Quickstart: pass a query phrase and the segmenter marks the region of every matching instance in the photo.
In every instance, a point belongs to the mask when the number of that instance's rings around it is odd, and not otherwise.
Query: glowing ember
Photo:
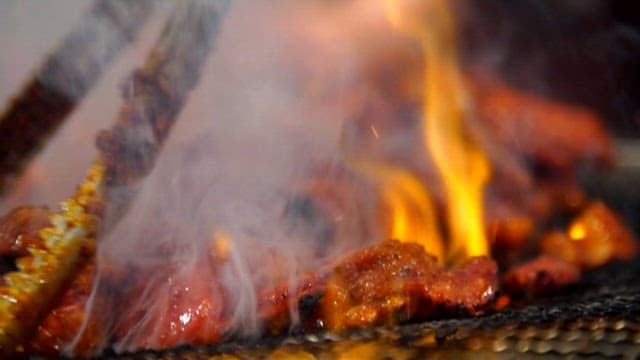
[[[584,226],[582,224],[576,223],[571,226],[568,231],[569,236],[572,240],[576,240],[577,241],[581,240],[585,237],[586,233]]]

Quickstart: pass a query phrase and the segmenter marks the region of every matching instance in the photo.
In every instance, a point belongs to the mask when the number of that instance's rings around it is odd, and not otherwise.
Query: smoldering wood
[[[45,60],[40,68],[8,104],[0,118],[0,193],[8,190],[12,182],[22,171],[30,158],[36,154],[97,81],[105,69],[116,57],[120,50],[133,41],[152,12],[156,0],[96,0],[91,9]]]

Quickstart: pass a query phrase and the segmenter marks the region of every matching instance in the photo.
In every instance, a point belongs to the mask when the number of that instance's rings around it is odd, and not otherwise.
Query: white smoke
[[[304,272],[316,270],[338,255],[379,240],[381,236],[370,223],[378,220],[349,201],[341,199],[355,210],[332,215],[350,231],[341,234],[342,244],[315,244],[314,232],[293,231],[287,214],[297,187],[311,176],[316,166],[338,164],[344,151],[391,158],[411,165],[428,174],[424,153],[415,151],[420,135],[415,122],[406,119],[420,114],[403,114],[390,106],[393,91],[406,92],[408,99],[422,82],[420,47],[390,28],[381,1],[361,0],[337,1],[317,0],[236,0],[223,23],[220,36],[197,87],[190,96],[151,174],[136,186],[137,194],[125,216],[98,239],[98,276],[87,312],[102,323],[105,341],[115,335],[117,352],[162,346],[162,328],[172,306],[187,306],[202,299],[211,299],[210,319],[202,333],[213,333],[221,312],[231,322],[230,329],[246,336],[260,333],[264,326],[257,313],[259,291],[284,283],[293,287]],[[118,84],[151,47],[167,14],[159,15],[143,34],[133,50],[110,72],[69,120],[65,127],[79,138],[44,156],[39,164],[50,164],[41,172],[47,175],[31,197],[21,197],[19,203],[52,202],[68,195],[95,156],[92,133],[114,121],[120,103]],[[509,23],[497,37],[477,53],[469,51],[475,61],[499,73],[506,56],[500,46],[514,38]],[[211,258],[216,251],[215,234],[222,234],[230,240],[224,262],[217,264]],[[362,130],[376,132],[376,139],[362,139]],[[130,270],[130,274],[113,276],[113,268]],[[373,123],[353,124],[359,116]],[[330,172],[325,172],[327,184],[334,185]],[[296,304],[289,304],[294,322]],[[398,74],[417,77],[413,79],[395,78]],[[181,301],[170,297],[180,293]],[[545,60],[536,67],[549,66]],[[402,68],[417,65],[418,70]],[[62,195],[59,188],[69,189]],[[7,69],[0,76],[7,78]]]
[[[152,274],[140,295],[129,303],[126,313],[146,312],[114,346],[119,351],[158,346],[159,332],[148,332],[159,320],[152,316],[168,312],[167,294],[171,289],[192,287],[190,278],[195,272],[222,285],[224,296],[225,308],[232,329],[243,335],[259,334],[263,327],[257,313],[258,291],[286,283],[293,287],[304,272],[316,270],[327,262],[319,254],[335,260],[336,254],[363,246],[380,238],[363,239],[355,233],[333,249],[318,250],[311,233],[292,232],[287,213],[295,187],[308,177],[314,166],[334,163],[340,156],[340,138],[344,123],[353,117],[353,104],[344,98],[357,87],[363,88],[363,56],[358,52],[372,44],[363,21],[387,23],[382,11],[374,11],[362,1],[328,5],[322,2],[312,2],[303,6],[296,2],[236,1],[223,24],[219,40],[196,89],[191,95],[152,173],[137,186],[138,193],[124,217],[99,240],[98,255],[101,270],[116,264]],[[222,266],[208,264],[206,260],[215,249],[214,236],[221,233],[229,239],[229,248]],[[102,289],[98,280],[96,287],[97,296],[103,299],[114,299],[111,288]],[[116,318],[102,324],[108,333],[123,325]],[[91,302],[87,310],[98,317],[105,310]],[[353,16],[354,7],[367,10]],[[187,296],[201,296],[202,292],[192,291]],[[295,322],[295,304],[289,304]],[[342,223],[357,221],[346,216]]]

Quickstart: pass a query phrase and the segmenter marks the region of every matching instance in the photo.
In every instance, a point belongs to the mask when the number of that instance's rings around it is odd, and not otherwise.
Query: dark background
[[[469,61],[488,65],[496,70],[511,84],[528,91],[574,104],[587,106],[596,110],[603,116],[612,132],[617,137],[640,137],[640,14],[637,2],[618,0],[484,0],[480,1],[466,0],[461,8],[463,19],[463,49]]]

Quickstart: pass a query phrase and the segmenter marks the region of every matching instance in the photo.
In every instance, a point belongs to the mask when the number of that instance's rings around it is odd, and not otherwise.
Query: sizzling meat
[[[153,275],[150,277],[156,282],[150,282],[142,275],[137,287],[125,295],[124,303],[115,305],[117,317],[115,339],[125,350],[148,349],[163,349],[176,347],[185,344],[198,345],[219,342],[227,323],[223,313],[226,299],[217,275],[212,270],[207,258],[199,260],[197,265],[169,271],[165,277]]]
[[[167,277],[159,276],[163,281],[149,282],[149,276],[131,269],[103,266],[100,287],[93,298],[93,310],[87,311],[87,304],[94,290],[96,270],[95,260],[91,260],[73,281],[53,309],[41,323],[35,336],[29,344],[31,353],[55,357],[72,344],[73,352],[78,355],[88,355],[114,344],[125,350],[173,348],[186,343],[193,345],[218,342],[228,323],[223,318],[224,295],[218,281],[208,270],[206,261],[201,261],[199,266],[167,273]]]
[[[411,243],[402,243],[391,240],[357,252],[340,262],[333,270],[328,281],[325,294],[320,301],[320,321],[328,328],[333,330],[387,323],[397,323],[411,319],[439,317],[456,314],[478,314],[493,298],[497,287],[496,283],[497,269],[496,264],[488,258],[471,258],[452,270],[447,270],[440,266],[433,257],[427,254],[422,246]]]
[[[548,293],[578,282],[580,275],[580,269],[560,259],[546,255],[541,255],[535,259],[520,265],[512,268],[505,273],[502,279],[502,289],[511,294],[520,295],[538,295]]]
[[[636,256],[637,250],[637,243],[632,233],[617,216],[604,203],[595,202],[582,211],[573,221],[566,232],[554,232],[546,236],[541,243],[541,249],[543,253],[550,254],[562,259],[581,268],[592,268],[600,266],[613,259],[629,260]]]
[[[95,266],[94,262],[88,262],[61,297],[58,302],[41,323],[34,338],[29,342],[30,353],[54,357],[59,355],[65,346],[75,338],[85,318],[85,306],[91,290],[95,273]],[[88,335],[83,337],[78,347],[83,352],[87,351],[90,347],[100,343],[102,337],[96,324],[92,323],[89,330],[84,333]]]
[[[299,283],[293,295],[289,285],[284,285],[271,291],[263,292],[259,299],[260,316],[267,321],[271,330],[282,329],[289,321],[289,304],[293,301],[296,305],[302,330],[321,328],[337,331],[352,328],[386,324],[395,324],[414,320],[461,315],[478,315],[491,302],[497,289],[497,267],[494,261],[484,257],[472,258],[450,270],[444,268],[418,244],[389,240],[356,252],[338,262],[327,275],[320,276],[308,274]]]

